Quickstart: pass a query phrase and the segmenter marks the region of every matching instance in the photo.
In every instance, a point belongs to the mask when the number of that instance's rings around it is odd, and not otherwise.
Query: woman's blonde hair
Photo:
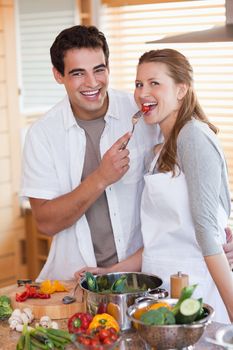
[[[178,166],[177,161],[177,138],[180,131],[185,124],[193,118],[197,119],[205,123],[217,134],[218,130],[214,125],[210,123],[200,105],[193,88],[193,70],[189,62],[185,56],[176,50],[170,49],[162,49],[160,50],[152,50],[143,54],[140,58],[138,64],[154,62],[164,63],[167,67],[169,76],[178,84],[184,84],[188,87],[187,92],[181,102],[181,105],[174,125],[169,138],[165,143],[160,155],[158,162],[158,170],[162,172],[167,172],[172,171],[175,176],[175,167]]]

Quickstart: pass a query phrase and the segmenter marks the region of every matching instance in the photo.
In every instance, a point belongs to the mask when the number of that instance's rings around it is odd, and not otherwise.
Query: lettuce
[[[13,311],[11,307],[10,300],[10,298],[4,295],[2,296],[0,296],[0,320],[3,320],[9,318]]]

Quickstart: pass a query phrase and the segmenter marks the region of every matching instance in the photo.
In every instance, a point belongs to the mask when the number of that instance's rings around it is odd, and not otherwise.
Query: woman
[[[148,51],[139,59],[134,97],[140,109],[145,105],[150,110],[144,114],[144,119],[147,124],[159,123],[164,139],[164,143],[155,147],[155,156],[148,173],[145,177],[145,186],[142,198],[141,209],[141,219],[144,247],[128,259],[108,269],[88,269],[97,273],[104,273],[112,271],[119,271],[140,270],[140,266],[144,272],[153,273],[162,277],[165,287],[169,290],[170,275],[180,271],[189,274],[190,283],[198,283],[197,295],[203,297],[205,301],[214,307],[216,315],[215,319],[220,322],[226,322],[233,321],[233,278],[228,262],[222,248],[226,236],[224,231],[230,211],[230,198],[225,160],[216,136],[217,129],[207,119],[198,102],[193,89],[192,68],[187,60],[180,52],[170,49]]]

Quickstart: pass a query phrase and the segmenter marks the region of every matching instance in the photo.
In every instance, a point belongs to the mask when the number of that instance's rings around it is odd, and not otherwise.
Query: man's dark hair
[[[91,48],[95,49],[98,48],[102,48],[105,58],[106,62],[105,63],[108,68],[109,54],[109,50],[107,42],[105,37],[103,33],[98,30],[95,26],[89,26],[77,25],[66,29],[61,32],[56,38],[50,49],[50,54],[52,63],[55,68],[64,76],[64,58],[66,51],[72,49]]]

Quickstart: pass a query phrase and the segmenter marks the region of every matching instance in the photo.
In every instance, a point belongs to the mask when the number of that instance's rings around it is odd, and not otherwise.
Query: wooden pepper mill
[[[179,270],[178,273],[170,276],[170,294],[171,298],[179,298],[181,293],[182,288],[188,286],[189,284],[189,276],[186,274],[182,274],[181,270],[180,272]]]

